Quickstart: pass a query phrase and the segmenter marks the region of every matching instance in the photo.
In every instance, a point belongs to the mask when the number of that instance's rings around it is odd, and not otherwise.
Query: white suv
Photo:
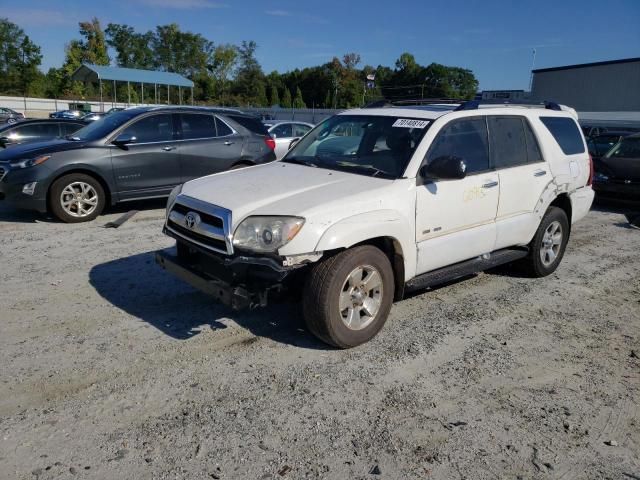
[[[164,232],[177,240],[177,250],[159,251],[155,258],[161,266],[233,308],[267,304],[267,296],[284,291],[301,291],[304,316],[309,329],[323,341],[343,349],[363,343],[374,337],[386,321],[393,301],[402,299],[406,291],[420,289],[515,260],[536,278],[548,275],[557,269],[565,250],[572,224],[588,214],[593,198],[591,161],[574,110],[554,104],[543,106],[487,106],[470,101],[460,105],[433,105],[411,108],[372,108],[347,111],[323,121],[291,148],[282,161],[195,179],[174,190],[169,198]]]

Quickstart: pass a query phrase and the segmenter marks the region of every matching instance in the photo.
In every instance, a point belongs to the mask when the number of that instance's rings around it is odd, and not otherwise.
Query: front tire
[[[303,314],[308,328],[316,336],[328,344],[340,348],[350,348],[369,341],[380,331],[387,319],[394,296],[394,274],[388,257],[376,247],[366,245],[344,251],[314,266],[307,279],[303,294]]]
[[[564,210],[552,206],[547,211],[543,218],[533,239],[530,244],[530,253],[523,261],[523,266],[528,274],[533,277],[543,277],[549,275],[555,271],[559,265],[563,257],[569,237],[570,230],[568,218]]]
[[[99,181],[89,175],[77,173],[66,175],[56,180],[53,184],[50,190],[49,201],[50,208],[55,217],[66,223],[77,223],[91,221],[101,214],[105,206],[106,200],[105,192]]]

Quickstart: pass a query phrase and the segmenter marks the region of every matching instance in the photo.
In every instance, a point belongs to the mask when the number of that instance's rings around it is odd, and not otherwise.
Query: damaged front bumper
[[[188,255],[177,255],[177,247],[156,252],[155,261],[159,266],[196,288],[211,296],[219,302],[236,310],[266,305],[270,295],[283,293],[299,286],[301,282],[295,280],[311,261],[311,259],[295,264],[282,258],[237,255],[233,256],[218,255],[207,252],[193,245],[181,245],[190,251]]]

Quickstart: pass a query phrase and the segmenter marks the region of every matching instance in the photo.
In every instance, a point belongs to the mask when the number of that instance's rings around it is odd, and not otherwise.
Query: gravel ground
[[[86,225],[64,225],[38,215],[0,208],[0,479],[90,478],[290,479],[307,478],[364,479],[442,479],[547,478],[640,479],[640,231],[627,227],[619,210],[598,209],[576,226],[563,263],[555,274],[544,279],[526,279],[505,268],[413,296],[395,305],[383,332],[370,343],[349,351],[331,350],[307,333],[294,305],[281,304],[235,315],[155,266],[151,253],[173,243],[160,233],[163,217],[162,203],[145,203],[138,214],[118,229],[100,228],[126,211],[122,208]]]

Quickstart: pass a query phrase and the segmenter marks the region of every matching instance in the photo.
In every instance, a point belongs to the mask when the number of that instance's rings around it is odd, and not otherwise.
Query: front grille
[[[227,249],[225,241],[214,239],[198,233],[188,229],[182,226],[171,220],[168,220],[168,225],[171,229],[175,231],[185,238],[188,239],[194,240],[198,243],[204,246],[209,247],[217,251],[222,251],[226,253]]]
[[[223,228],[223,220],[219,217],[213,216],[201,211],[196,211],[200,216],[202,220],[208,224],[218,228]],[[185,215],[191,211],[195,211],[184,205],[176,203],[172,209],[184,215]]]
[[[211,250],[229,255],[233,253],[233,247],[231,241],[230,229],[232,224],[230,211],[184,195],[179,195],[169,213],[166,226],[174,235]],[[191,218],[189,214],[194,214],[195,220]]]

